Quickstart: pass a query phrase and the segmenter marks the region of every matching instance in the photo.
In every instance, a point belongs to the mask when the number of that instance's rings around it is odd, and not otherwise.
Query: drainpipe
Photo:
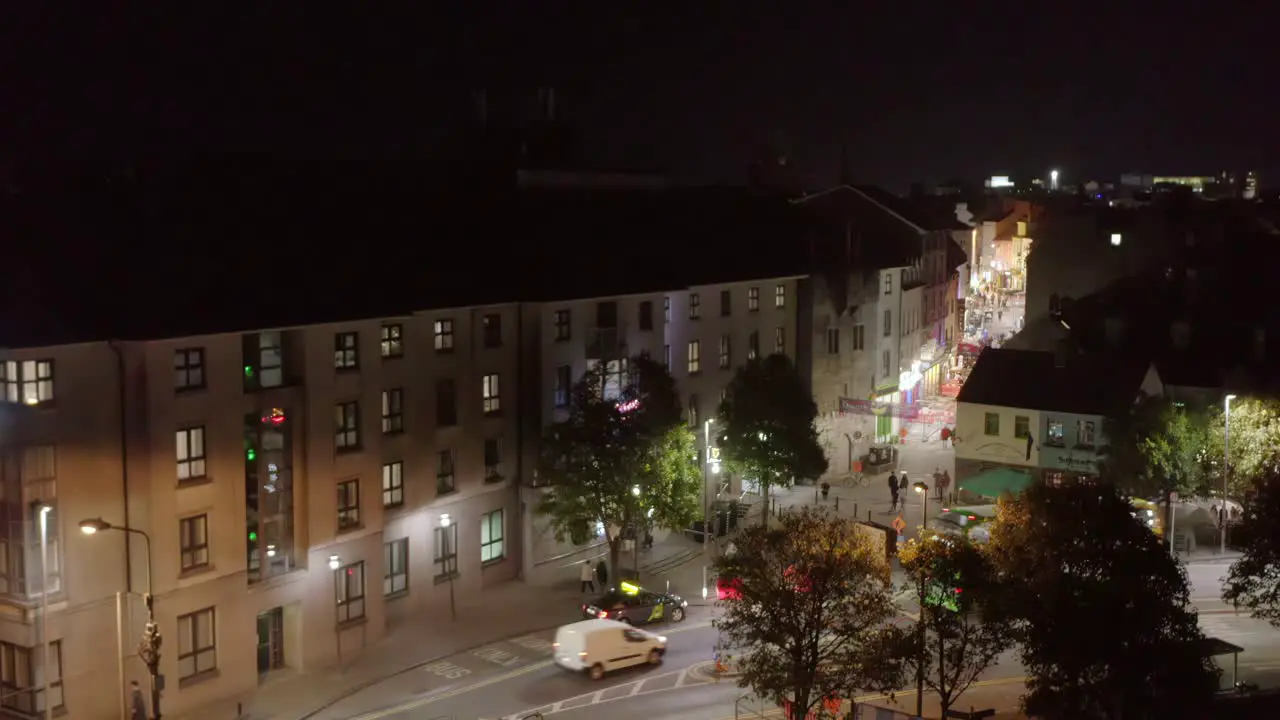
[[[522,540],[521,545],[521,559],[517,566],[517,579],[525,580],[525,554],[531,551],[523,542],[526,510],[524,506],[523,477],[525,448],[524,443],[524,396],[529,386],[524,375],[525,339],[523,332],[524,320],[523,312],[525,308],[524,303],[516,303],[516,329],[517,333],[516,356],[516,447],[515,490],[517,497],[517,515],[519,526],[519,536]],[[536,381],[533,386],[537,387]]]
[[[131,527],[129,499],[128,459],[128,436],[126,402],[127,395],[126,386],[126,370],[123,352],[117,341],[112,340],[107,343],[116,356],[117,364],[118,403],[118,414],[123,510],[123,527]],[[126,588],[128,592],[133,593],[133,582],[131,544],[132,534],[125,532],[124,545],[126,576]]]

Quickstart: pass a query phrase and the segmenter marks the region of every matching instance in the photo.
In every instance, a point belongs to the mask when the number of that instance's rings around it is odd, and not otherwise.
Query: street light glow
[[[451,524],[451,516],[447,513],[443,513],[440,517],[440,526],[444,528],[448,528]]]
[[[328,565],[331,570],[337,570],[340,566],[341,561],[339,555],[335,554],[329,556],[328,561]]]
[[[641,490],[638,484],[632,487],[631,491],[632,495],[637,497],[641,494]]]
[[[928,485],[922,482],[915,482],[912,487],[915,492],[923,494],[928,492],[929,488]]]
[[[112,529],[112,525],[99,518],[81,520],[79,526],[83,534],[92,535],[98,532]]]

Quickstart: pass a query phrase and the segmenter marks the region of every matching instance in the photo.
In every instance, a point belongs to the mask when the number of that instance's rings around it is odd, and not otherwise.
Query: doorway
[[[257,627],[258,645],[257,660],[259,676],[263,676],[271,671],[285,668],[284,636],[284,613],[282,607],[276,607],[257,615]]]

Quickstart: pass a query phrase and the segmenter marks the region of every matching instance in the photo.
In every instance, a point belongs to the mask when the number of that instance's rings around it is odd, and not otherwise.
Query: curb
[[[307,720],[324,711],[336,704],[356,694],[387,680],[413,671],[425,666],[453,656],[473,651],[494,643],[502,642],[533,633],[542,632],[560,627],[561,623],[525,630],[442,654],[423,660],[415,662],[407,666],[380,676],[374,679],[360,683],[325,701],[317,707],[297,717],[297,720]]]
[[[715,672],[715,661],[704,661],[691,666],[686,670],[687,675],[709,682],[717,682],[722,679],[731,679],[740,677],[743,673],[736,671]]]

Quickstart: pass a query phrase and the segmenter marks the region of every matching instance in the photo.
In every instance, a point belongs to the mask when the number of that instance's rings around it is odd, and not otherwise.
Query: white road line
[[[647,678],[634,684],[633,689],[627,694],[630,696],[636,695],[647,681]]]

